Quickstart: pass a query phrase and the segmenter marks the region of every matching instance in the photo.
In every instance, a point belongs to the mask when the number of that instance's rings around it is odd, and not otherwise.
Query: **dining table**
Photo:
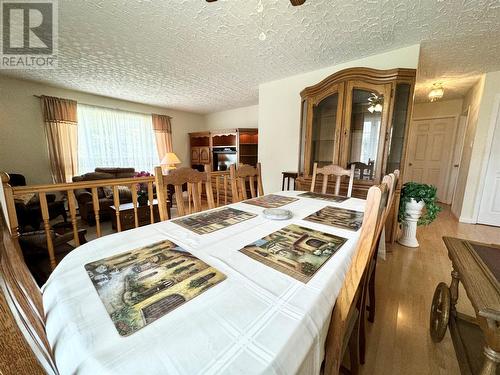
[[[239,202],[225,206],[255,214],[252,218],[207,234],[198,234],[169,220],[98,238],[76,248],[59,263],[43,287],[43,303],[46,315],[46,330],[60,374],[90,374],[95,375],[120,374],[319,374],[324,355],[324,345],[333,308],[357,246],[360,230],[352,230],[304,220],[304,218],[327,206],[364,211],[366,200],[350,198],[342,202],[336,202],[299,196],[301,191],[283,191],[274,194],[298,199],[280,208],[290,210],[294,216],[286,220],[269,220],[262,214],[264,207]],[[226,276],[224,280],[192,299],[128,336],[120,336],[111,320],[84,266],[91,262],[155,243],[164,240],[170,240]],[[290,224],[298,225],[345,238],[345,242],[306,283],[264,264],[238,250]]]

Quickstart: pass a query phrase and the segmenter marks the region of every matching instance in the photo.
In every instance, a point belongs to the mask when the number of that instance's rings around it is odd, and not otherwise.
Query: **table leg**
[[[458,271],[456,271],[454,265],[451,273],[452,279],[449,289],[450,289],[451,301],[451,310],[454,311],[456,310],[456,305],[458,300],[459,294],[458,295],[459,285],[459,281],[460,279]]]
[[[500,362],[500,353],[495,351],[489,347],[485,345],[483,353],[485,357],[485,358],[482,369],[481,370],[480,375],[495,375],[497,367]]]

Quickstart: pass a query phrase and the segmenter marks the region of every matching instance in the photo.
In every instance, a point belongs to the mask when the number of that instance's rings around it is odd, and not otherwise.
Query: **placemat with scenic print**
[[[340,203],[345,201],[345,200],[349,199],[348,197],[332,195],[330,194],[326,194],[311,192],[306,192],[298,195],[299,197],[310,198],[328,201]]]
[[[250,213],[232,208],[222,208],[222,209],[206,212],[204,212],[186,217],[182,217],[178,219],[172,220],[172,222],[201,235],[210,233],[219,230],[255,217],[258,215]]]
[[[298,198],[288,197],[278,195],[274,194],[269,194],[271,195],[266,195],[261,197],[250,199],[243,202],[244,203],[262,207],[267,208],[277,208],[299,200]]]
[[[239,251],[266,265],[290,276],[302,282],[307,283],[319,269],[331,256],[337,252],[348,239],[292,224],[255,241]]]
[[[356,231],[361,227],[364,215],[363,212],[346,209],[335,207],[327,206],[312,214],[303,219],[309,221],[328,225]]]
[[[85,268],[100,298],[120,335],[127,336],[156,320],[215,285],[224,280],[226,276],[183,249],[171,241],[166,240],[86,264]]]

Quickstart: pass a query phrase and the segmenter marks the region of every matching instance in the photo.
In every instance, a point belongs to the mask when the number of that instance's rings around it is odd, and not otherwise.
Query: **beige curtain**
[[[173,152],[172,142],[171,117],[164,115],[152,114],[153,129],[154,129],[157,150],[160,162],[166,154],[166,153]]]
[[[45,125],[53,182],[58,183],[71,182],[73,176],[77,174],[77,107],[77,102],[72,100],[62,99],[54,97],[42,96],[41,99],[42,111]]]

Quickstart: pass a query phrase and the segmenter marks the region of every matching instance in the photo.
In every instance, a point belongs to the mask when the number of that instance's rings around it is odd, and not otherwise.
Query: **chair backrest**
[[[394,180],[394,176],[391,174],[383,176],[381,188],[382,190],[381,203],[380,208],[382,211],[381,219],[379,225],[383,226],[388,215],[392,204],[392,200],[394,195],[394,186],[393,188]]]
[[[394,189],[396,189],[398,185],[400,176],[400,170],[397,169],[393,171],[393,174],[395,178],[394,185]]]
[[[201,192],[202,186],[205,185],[208,208],[210,209],[215,207],[211,182],[209,174],[205,172],[200,172],[187,167],[170,170],[168,175],[163,175],[161,167],[155,167],[155,177],[159,208],[160,220],[164,221],[169,219],[166,206],[167,198],[167,186],[173,184],[178,216],[183,216],[190,213],[202,211]],[[189,209],[186,209],[182,188],[185,183],[188,187],[188,198]],[[191,209],[191,199],[193,203],[193,209]]]
[[[324,375],[338,374],[342,357],[345,336],[348,328],[347,325],[350,315],[356,306],[356,296],[359,295],[358,289],[363,286],[362,282],[362,278],[367,268],[372,255],[372,250],[375,239],[377,224],[381,219],[383,212],[381,209],[381,200],[384,190],[388,190],[385,184],[378,186],[373,186],[369,188],[364,214],[363,222],[360,232],[360,237],[358,241],[354,256],[338,296],[334,307],[325,345],[325,362]]]
[[[217,207],[228,204],[230,195],[232,193],[229,181],[230,179],[230,175],[228,170],[224,171],[212,171],[210,164],[206,164],[204,168],[209,175],[212,183],[212,188],[213,190],[215,185],[214,198],[214,202]]]
[[[258,162],[256,167],[244,164],[240,164],[237,169],[233,163],[230,167],[230,175],[232,194],[233,203],[248,199],[247,188],[247,178],[249,187],[251,198],[264,195],[261,174],[261,164]]]
[[[4,217],[0,213],[0,349],[0,372],[7,374],[47,374],[57,374],[58,372],[53,358],[53,354],[46,335],[45,326],[45,319],[42,302],[42,294],[26,265],[23,258],[18,242],[10,236],[5,224]]]
[[[318,173],[323,175],[322,186],[322,193],[326,194],[327,187],[329,176],[332,175],[336,176],[335,195],[339,195],[340,190],[340,186],[341,180],[343,176],[349,176],[349,182],[347,194],[347,197],[351,197],[353,184],[355,168],[353,164],[349,169],[345,169],[339,166],[334,164],[325,166],[321,168],[317,168],[317,163],[314,163],[313,170],[312,180],[310,190],[312,192],[314,192],[317,177]]]
[[[358,178],[362,180],[366,178],[371,180],[372,178],[373,180],[374,166],[374,161],[370,160],[369,160],[368,164],[361,162],[353,162],[348,164],[348,168],[351,168],[354,164],[355,170],[359,171],[359,176]]]

